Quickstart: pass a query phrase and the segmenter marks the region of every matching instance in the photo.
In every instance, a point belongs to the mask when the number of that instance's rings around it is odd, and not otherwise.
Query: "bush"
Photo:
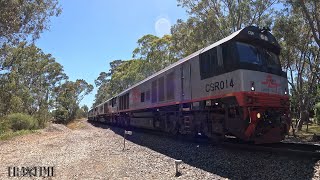
[[[76,119],[86,118],[87,117],[87,113],[81,108],[79,108],[76,112]]]
[[[37,129],[38,127],[38,123],[36,119],[29,115],[20,113],[15,113],[7,116],[7,120],[9,121],[11,125],[11,129],[14,131],[23,130],[28,130]]]
[[[10,123],[7,119],[3,118],[1,119],[0,120],[0,135],[6,133],[6,132],[10,131],[11,124]]]
[[[69,119],[68,116],[69,112],[65,109],[64,108],[60,108],[58,109],[53,111],[54,122],[56,123],[67,124]]]
[[[314,108],[315,116],[315,117],[317,124],[320,124],[320,103],[317,103]]]

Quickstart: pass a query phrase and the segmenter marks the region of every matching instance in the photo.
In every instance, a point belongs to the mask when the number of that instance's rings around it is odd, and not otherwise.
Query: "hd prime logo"
[[[8,167],[8,177],[54,177],[54,167],[45,167],[41,166],[29,167],[10,167],[12,166]]]

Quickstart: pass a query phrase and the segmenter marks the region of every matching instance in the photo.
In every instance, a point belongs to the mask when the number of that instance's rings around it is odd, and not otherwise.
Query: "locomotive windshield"
[[[241,64],[255,65],[260,67],[264,70],[274,71],[278,71],[282,69],[281,68],[278,56],[274,53],[262,48],[253,46],[245,43],[237,42],[236,44],[238,55],[239,60]]]

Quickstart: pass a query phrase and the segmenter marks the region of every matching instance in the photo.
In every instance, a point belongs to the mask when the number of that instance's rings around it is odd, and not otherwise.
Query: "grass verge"
[[[296,128],[295,133],[295,134],[297,138],[303,141],[312,141],[313,139],[314,134],[318,135],[319,137],[320,135],[320,126],[316,124],[310,124],[308,125],[308,129],[307,131],[307,126],[305,123],[302,127],[302,130],[298,131],[297,130]],[[289,134],[292,135],[292,129],[291,129]]]
[[[0,140],[5,140],[12,139],[14,137],[24,135],[34,133],[38,131],[35,130],[22,130],[13,132],[12,131],[6,132],[2,134],[0,134]]]

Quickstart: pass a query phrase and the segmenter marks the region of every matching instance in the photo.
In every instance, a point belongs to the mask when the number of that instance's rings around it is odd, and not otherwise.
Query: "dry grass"
[[[78,119],[74,120],[67,124],[67,126],[68,128],[73,130],[80,129],[84,128],[85,126],[85,124],[83,124],[83,121],[87,120],[85,119]]]

